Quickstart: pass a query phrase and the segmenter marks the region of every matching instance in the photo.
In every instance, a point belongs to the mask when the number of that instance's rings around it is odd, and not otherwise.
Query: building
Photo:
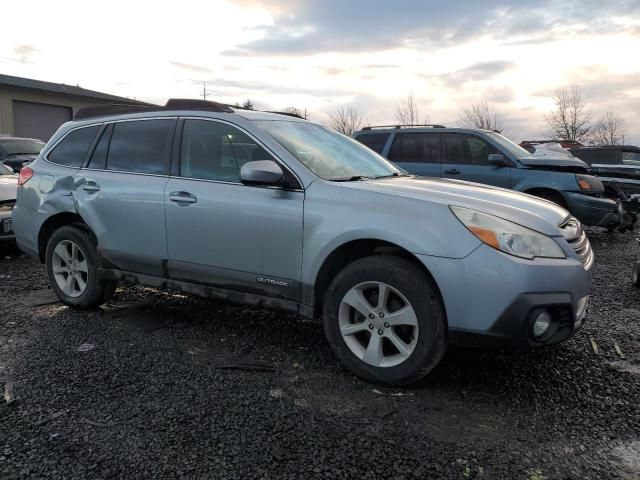
[[[35,138],[47,141],[63,122],[71,120],[78,109],[88,106],[110,103],[129,104],[145,104],[135,100],[85,89],[75,86],[42,81],[0,74],[0,133],[20,137]]]

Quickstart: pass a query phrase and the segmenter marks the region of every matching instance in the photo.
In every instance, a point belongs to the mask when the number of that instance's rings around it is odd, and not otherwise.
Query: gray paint
[[[337,183],[319,179],[251,121],[255,119],[284,120],[281,116],[252,112],[235,113],[171,112],[172,117],[219,119],[242,128],[300,180],[300,192],[235,183],[68,168],[52,164],[42,157],[72,128],[111,120],[164,117],[168,113],[136,114],[64,124],[32,166],[37,175],[20,190],[14,217],[19,247],[33,255],[38,255],[38,235],[45,220],[60,212],[79,213],[96,234],[102,254],[116,276],[149,284],[178,286],[198,293],[232,291],[244,301],[275,305],[310,313],[311,297],[300,292],[313,286],[324,261],[338,248],[353,240],[376,239],[394,244],[413,254],[430,272],[443,295],[449,327],[484,332],[508,306],[516,294],[528,292],[570,292],[573,301],[587,294],[590,276],[560,233],[558,226],[568,218],[568,212],[554,204],[509,190],[456,181],[399,177],[368,181]],[[451,205],[471,208],[502,217],[555,238],[568,257],[561,260],[521,260],[486,247],[462,225],[449,209]],[[170,195],[184,191],[197,200],[187,203],[171,201]],[[48,194],[40,190],[43,175],[55,178],[54,187]],[[83,188],[89,181],[100,185],[99,191],[88,192]]]

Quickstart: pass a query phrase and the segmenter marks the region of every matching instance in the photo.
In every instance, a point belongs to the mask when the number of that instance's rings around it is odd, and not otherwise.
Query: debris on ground
[[[77,348],[77,352],[87,352],[93,350],[95,347],[95,345],[88,343],[83,343]]]
[[[52,290],[43,290],[41,291],[35,291],[23,296],[19,297],[18,301],[24,305],[30,307],[35,307],[48,305],[52,304],[59,303],[59,299]]]
[[[64,415],[69,412],[66,410],[62,410],[43,418],[39,420],[34,423],[35,426],[39,426],[49,422],[58,418]]]

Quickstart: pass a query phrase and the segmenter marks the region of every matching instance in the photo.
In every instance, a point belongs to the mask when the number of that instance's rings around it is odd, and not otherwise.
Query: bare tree
[[[302,110],[294,106],[290,106],[283,109],[283,112],[292,114],[308,120],[311,115],[311,114],[307,108],[305,108]]]
[[[458,124],[464,128],[475,128],[496,131],[504,134],[505,128],[505,120],[503,115],[496,107],[485,102],[473,104],[463,110],[458,119]]]
[[[420,119],[419,108],[414,99],[412,91],[405,98],[401,99],[397,107],[395,117],[396,120],[399,124],[412,126],[420,124]],[[423,118],[423,123],[428,123],[429,121],[428,115]]]
[[[364,124],[364,120],[358,109],[354,106],[343,105],[335,107],[329,111],[329,127],[345,135],[350,136],[356,131],[360,129]]]
[[[237,102],[235,103],[236,107],[239,107],[250,110],[254,110],[255,108],[255,106],[252,100],[248,99],[244,101],[242,105],[241,105]]]
[[[620,116],[613,112],[607,112],[602,118],[597,121],[592,130],[588,143],[599,146],[606,145],[623,145],[625,137],[624,126],[624,121]]]
[[[591,132],[591,116],[590,112],[586,110],[585,104],[581,94],[577,87],[574,86],[569,88],[565,88],[557,90],[554,98],[556,105],[556,110],[547,115],[546,119],[549,129],[549,137],[554,140],[565,140],[580,141],[587,140]]]

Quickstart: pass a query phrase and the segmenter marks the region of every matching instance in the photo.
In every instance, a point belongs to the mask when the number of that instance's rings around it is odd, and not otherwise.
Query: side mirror
[[[504,167],[509,165],[508,161],[507,160],[504,156],[503,154],[489,154],[488,157],[488,164],[497,167]]]
[[[259,161],[253,161],[245,163],[241,168],[240,177],[242,183],[250,185],[277,185],[283,180],[284,174],[280,166],[275,162],[271,160],[261,160]]]

